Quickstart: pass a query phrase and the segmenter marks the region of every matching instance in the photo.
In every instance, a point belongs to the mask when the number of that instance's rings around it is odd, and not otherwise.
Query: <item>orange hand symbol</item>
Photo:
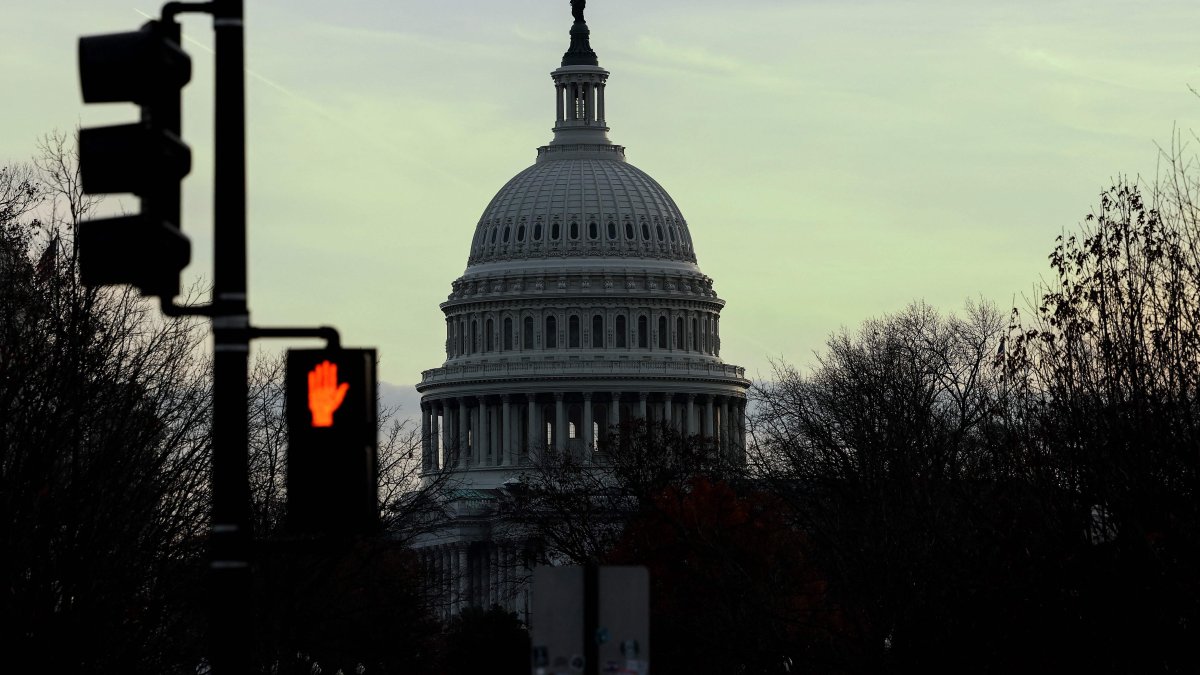
[[[315,367],[308,375],[308,403],[312,416],[312,427],[329,427],[333,425],[333,414],[341,405],[349,387],[349,383],[337,384],[337,365],[326,360]]]

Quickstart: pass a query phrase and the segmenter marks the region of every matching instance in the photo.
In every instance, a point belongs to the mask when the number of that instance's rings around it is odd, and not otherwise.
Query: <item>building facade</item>
[[[725,452],[739,453],[744,446],[745,370],[720,359],[720,313],[724,304],[698,266],[691,231],[677,204],[654,179],[625,160],[625,148],[609,141],[605,102],[608,75],[589,45],[589,29],[578,10],[561,66],[552,72],[554,124],[552,141],[538,149],[535,163],[509,180],[488,204],[475,228],[466,269],[444,303],[446,362],[423,373],[420,381],[424,469],[429,473],[452,471],[457,489],[449,521],[418,544],[443,593],[448,614],[470,605],[499,605],[527,616],[528,600],[524,585],[532,555],[529,542],[498,513],[499,494],[548,449],[574,453],[584,462],[603,463],[598,439],[634,419],[667,423],[684,432],[712,438]]]

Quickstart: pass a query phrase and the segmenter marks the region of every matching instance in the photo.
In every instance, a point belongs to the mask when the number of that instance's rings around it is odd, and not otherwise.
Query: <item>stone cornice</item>
[[[643,360],[567,361],[529,361],[449,366],[422,371],[422,382],[416,386],[421,393],[441,385],[490,384],[504,384],[516,392],[521,384],[533,381],[543,384],[552,381],[567,381],[577,386],[585,380],[642,381],[654,379],[674,380],[678,384],[701,382],[748,387],[750,382],[745,379],[744,368],[728,364],[714,363],[676,362],[657,359]]]
[[[448,317],[477,311],[504,312],[520,315],[527,310],[535,314],[547,308],[578,308],[583,310],[600,309],[627,309],[634,310],[647,307],[658,308],[685,309],[700,311],[719,312],[726,302],[718,298],[706,300],[695,298],[666,297],[648,294],[635,296],[624,294],[618,296],[561,295],[539,296],[534,295],[460,301],[443,303],[441,307]]]
[[[444,311],[448,308],[473,302],[510,299],[526,300],[574,297],[600,298],[661,299],[679,298],[704,300],[723,308],[725,302],[718,298],[711,279],[705,275],[671,270],[658,272],[618,269],[578,270],[565,269],[561,270],[539,270],[474,277],[461,277],[452,284],[452,292],[440,306]]]

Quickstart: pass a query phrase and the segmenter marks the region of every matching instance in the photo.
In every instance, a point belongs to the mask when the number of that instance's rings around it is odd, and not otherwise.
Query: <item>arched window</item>
[[[506,226],[504,230],[502,239],[503,243],[508,243],[510,239],[511,227]]]
[[[595,240],[599,237],[597,222],[596,224],[594,221],[589,223],[589,237],[591,240]]]
[[[578,348],[580,345],[580,321],[578,315],[571,315],[569,318],[569,327],[568,331],[569,335],[569,342],[568,346],[571,348]]]
[[[540,223],[539,223],[534,226],[532,239],[536,241],[540,241],[542,233],[542,227]]]
[[[485,351],[489,352],[494,351],[494,325],[493,321],[490,317],[486,322],[485,343]]]
[[[674,228],[668,228],[668,231],[670,238],[671,243],[675,243],[676,239],[676,235],[675,230]]]
[[[523,321],[523,349],[534,349],[534,318],[526,316]]]
[[[578,223],[574,221],[570,223],[569,235],[572,240],[577,240],[579,237],[579,230]]]
[[[557,241],[560,236],[560,226],[558,222],[554,222],[551,227],[551,240]]]
[[[557,348],[557,337],[556,320],[554,316],[547,316],[545,322],[545,348]]]
[[[498,228],[492,228],[489,244],[495,245],[498,233]]]
[[[451,322],[447,321],[446,326],[446,348],[448,357],[454,356],[454,346],[453,327]]]
[[[512,327],[513,329],[512,319],[505,317],[503,324],[503,349],[506,351],[513,349],[513,342]]]
[[[598,314],[593,316],[591,331],[591,344],[592,348],[603,348],[604,342],[604,317]]]
[[[642,238],[644,240],[649,241],[651,238],[649,229],[648,224],[643,221],[641,224]]]
[[[657,239],[660,243],[664,241],[664,234],[663,229],[661,224],[656,226]]]
[[[519,225],[517,232],[517,241],[522,243],[525,239],[525,225]]]
[[[699,337],[698,322],[697,318],[693,317],[691,326],[692,334],[692,351],[700,351],[699,342]]]
[[[676,323],[676,349],[681,350],[685,349],[684,321],[682,317],[678,317]]]
[[[466,320],[459,320],[458,335],[459,340],[458,347],[458,354],[461,355],[466,353]]]
[[[708,354],[708,323],[707,318],[701,318],[701,351]]]
[[[661,349],[666,349],[668,342],[668,326],[666,316],[660,316],[658,322],[658,347]]]
[[[626,239],[630,240],[634,239],[634,228],[631,222],[625,222],[625,229]]]
[[[614,240],[617,238],[616,227],[615,222],[609,221],[607,225],[607,235],[609,240]]]
[[[638,348],[647,348],[649,340],[648,333],[648,321],[645,315],[638,316]]]
[[[626,323],[626,317],[623,315],[617,315],[615,323],[615,346],[618,348],[626,348],[626,332],[627,328]]]
[[[471,340],[470,345],[471,353],[477,353],[479,345],[479,326],[477,320],[472,320],[471,327]]]

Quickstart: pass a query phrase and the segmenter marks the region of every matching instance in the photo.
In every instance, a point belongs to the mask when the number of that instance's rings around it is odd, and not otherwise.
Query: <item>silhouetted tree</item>
[[[488,609],[473,607],[466,608],[449,622],[444,637],[443,665],[446,675],[475,675],[481,673],[500,675],[527,675],[530,671],[530,635],[515,614],[495,605]]]
[[[543,451],[538,461],[511,490],[512,499],[507,507],[511,518],[522,524],[536,541],[545,560],[555,563],[583,564],[593,558],[601,558],[615,545],[629,519],[655,508],[658,495],[670,485],[680,486],[695,476],[727,477],[738,471],[730,458],[718,452],[713,444],[699,436],[688,436],[667,425],[636,420],[625,424],[614,434],[607,434],[599,443],[600,451],[587,458],[574,451],[559,452],[551,449]]]
[[[633,518],[604,562],[647,566],[651,584],[651,651],[653,672],[672,674],[707,672],[780,673],[801,662],[810,673],[830,661],[834,643],[847,629],[839,613],[828,600],[825,577],[809,559],[810,546],[787,514],[786,505],[772,495],[743,484],[740,489],[727,482],[696,475],[681,484],[665,486],[654,498],[654,507]]]
[[[1173,171],[1146,196],[1138,185],[1120,180],[1102,194],[1100,204],[1075,234],[1062,235],[1049,259],[1055,275],[1042,286],[1039,304],[1029,318],[1014,312],[1013,340],[1006,364],[1013,380],[1026,388],[1028,417],[1037,424],[1029,453],[1051,468],[1063,491],[1069,494],[1080,524],[1077,536],[1088,540],[1071,563],[1070,586],[1077,623],[1072,637],[1086,658],[1081,664],[1092,670],[1177,672],[1191,667],[1190,647],[1200,639],[1200,489],[1200,214],[1193,199],[1198,185],[1177,153],[1168,156]]]
[[[206,523],[209,395],[204,360],[197,355],[201,335],[188,320],[161,320],[135,292],[125,289],[93,290],[79,285],[74,241],[77,225],[95,205],[80,192],[73,148],[63,135],[45,138],[35,166],[0,170],[0,463],[0,574],[5,590],[0,601],[0,638],[8,664],[24,663],[48,672],[166,672],[188,670],[199,656],[198,563]]]
[[[920,303],[896,315],[866,322],[858,331],[834,334],[810,375],[780,363],[771,382],[756,384],[750,455],[756,472],[789,507],[790,518],[810,543],[812,560],[829,576],[831,598],[844,614],[839,668],[956,669],[1004,671],[1029,665],[1029,655],[1047,646],[1045,629],[1056,614],[1041,605],[1056,587],[1043,560],[1061,561],[1075,537],[1067,537],[1071,512],[1038,467],[1026,464],[1022,405],[996,361],[1006,329],[1000,314],[987,304],[968,305],[965,317],[945,316]]]

